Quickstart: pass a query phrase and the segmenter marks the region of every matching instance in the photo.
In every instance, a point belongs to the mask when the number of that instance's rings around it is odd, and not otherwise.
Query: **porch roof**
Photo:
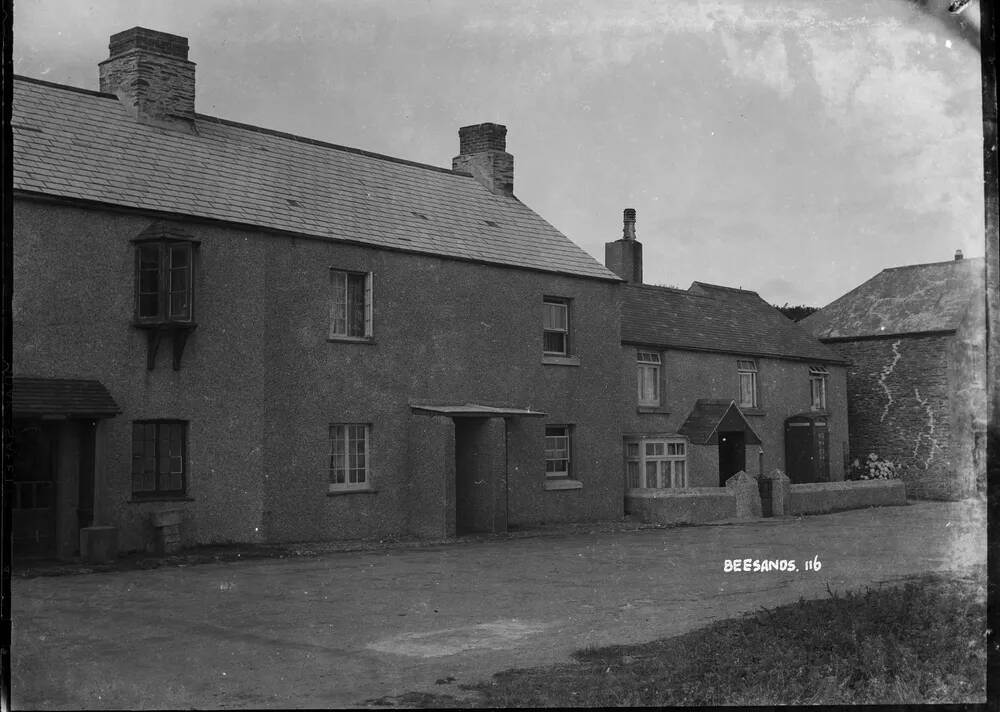
[[[15,417],[48,416],[77,417],[110,417],[118,414],[122,411],[102,383],[96,380],[29,377],[16,377],[12,377],[12,410]]]
[[[530,417],[545,417],[546,413],[529,409],[490,406],[472,403],[466,403],[461,405],[449,404],[411,404],[411,408],[416,411],[453,417],[513,417],[517,416]]]
[[[741,431],[746,433],[746,444],[762,444],[760,439],[736,404],[734,400],[716,399],[699,399],[678,431],[679,433],[688,437],[693,444],[717,444],[719,431]]]

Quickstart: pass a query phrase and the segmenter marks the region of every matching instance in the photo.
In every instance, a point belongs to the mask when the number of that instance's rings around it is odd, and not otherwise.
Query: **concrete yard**
[[[254,561],[83,575],[18,579],[13,581],[12,702],[15,709],[322,707],[360,706],[370,699],[416,691],[461,695],[458,684],[486,679],[499,670],[567,660],[572,651],[588,646],[646,641],[676,634],[747,611],[827,595],[827,591],[873,585],[931,571],[965,572],[986,562],[985,504],[980,500],[955,503],[921,502],[906,506],[712,526],[530,537],[428,546],[424,548],[330,554],[308,559]],[[797,572],[724,573],[724,559],[795,559]],[[805,560],[820,560],[820,571],[804,571]]]

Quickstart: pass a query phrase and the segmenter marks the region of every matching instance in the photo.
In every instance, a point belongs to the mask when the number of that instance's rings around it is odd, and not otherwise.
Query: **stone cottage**
[[[13,488],[14,545],[18,554],[73,556],[83,531],[109,526],[125,552],[173,542],[195,543],[431,537],[560,521],[617,518],[623,514],[620,423],[602,406],[620,385],[619,279],[517,199],[505,127],[488,123],[460,128],[458,154],[449,168],[430,166],[203,115],[195,111],[195,69],[184,37],[137,28],[111,36],[109,57],[101,63],[99,92],[17,76],[14,82],[13,400],[16,451]]]
[[[985,280],[983,259],[963,259],[959,251],[951,261],[888,268],[799,323],[852,362],[847,379],[852,458],[865,459],[871,452],[900,465],[909,495],[919,497],[953,499],[966,497],[985,487],[986,376],[985,353]]]
[[[621,338],[621,417],[624,436],[623,470],[627,491],[719,486],[740,470],[755,475],[781,468],[796,483],[844,480],[848,438],[846,391],[846,359],[780,313],[753,291],[695,282],[686,290],[642,284],[642,245],[636,238],[634,209],[625,209],[622,239],[606,244],[606,265],[626,281],[623,298]]]

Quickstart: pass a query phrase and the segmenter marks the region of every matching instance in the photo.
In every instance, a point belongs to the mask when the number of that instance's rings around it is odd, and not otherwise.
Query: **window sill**
[[[746,408],[740,407],[740,412],[747,416],[765,416],[767,412],[763,409],[759,408]]]
[[[582,489],[582,482],[571,479],[560,478],[558,479],[547,479],[544,484],[544,489],[549,491],[564,490],[571,490]]]
[[[327,495],[329,497],[336,497],[345,495],[364,494],[374,494],[378,492],[378,490],[374,488],[359,488],[355,489],[346,489],[328,490]]]
[[[573,356],[542,355],[542,363],[546,365],[572,366],[579,367],[580,365],[580,361],[579,357]]]
[[[644,414],[651,414],[670,415],[670,411],[667,410],[662,407],[658,406],[637,406],[637,413]]]
[[[179,321],[166,319],[155,321],[142,321],[133,319],[131,326],[138,329],[175,330],[193,330],[197,327],[197,323],[190,321]]]
[[[327,337],[328,342],[346,343],[365,344],[373,345],[375,341],[373,337],[360,337],[338,336]]]
[[[151,495],[147,496],[141,495],[134,495],[127,501],[130,503],[163,502],[191,502],[196,501],[192,497],[185,495]]]

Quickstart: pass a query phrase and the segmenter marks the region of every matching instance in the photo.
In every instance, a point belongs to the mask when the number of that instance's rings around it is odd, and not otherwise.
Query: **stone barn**
[[[851,362],[847,378],[851,457],[863,461],[871,452],[900,465],[909,496],[940,499],[960,499],[985,489],[986,376],[985,353],[985,294],[984,259],[964,259],[959,251],[952,261],[888,268],[799,323]]]

